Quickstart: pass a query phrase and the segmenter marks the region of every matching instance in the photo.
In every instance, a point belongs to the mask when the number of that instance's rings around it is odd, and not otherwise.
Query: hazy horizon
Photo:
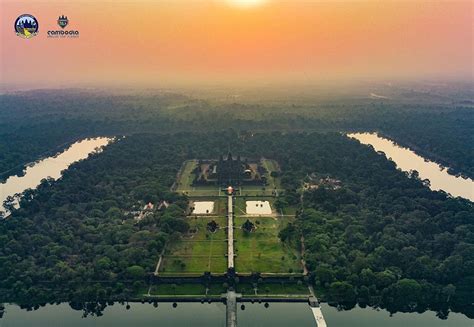
[[[294,85],[317,85],[343,82],[372,81],[384,82],[430,80],[473,81],[472,59],[473,55],[472,1],[447,2],[427,1],[400,2],[392,1],[355,1],[347,2],[297,1],[287,2],[268,0],[261,5],[243,6],[231,0],[213,1],[172,1],[104,2],[76,1],[72,4],[53,1],[12,2],[3,0],[1,5],[3,13],[1,40],[2,53],[0,82],[4,86],[38,88],[71,87],[114,87],[247,86],[296,84]],[[39,36],[26,40],[15,35],[13,25],[16,18],[22,13],[30,13],[38,19],[40,26]],[[66,29],[80,31],[80,38],[48,39],[47,30],[59,30],[56,21],[59,15],[68,15],[69,23]]]

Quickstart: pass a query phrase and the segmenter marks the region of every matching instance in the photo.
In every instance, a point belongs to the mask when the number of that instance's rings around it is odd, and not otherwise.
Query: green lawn
[[[246,196],[272,196],[273,189],[269,186],[264,187],[260,186],[255,186],[251,185],[253,186],[241,186],[237,195]]]
[[[259,296],[266,297],[264,296],[289,295],[300,295],[305,296],[309,295],[309,290],[307,286],[303,282],[300,286],[294,281],[287,281],[289,282],[275,284],[273,283],[261,283],[257,284],[257,294],[255,294],[254,285],[249,283],[242,283],[236,285],[236,291],[244,296]]]
[[[227,198],[220,198],[216,201],[217,207],[217,214],[221,216],[226,216],[227,214]]]
[[[160,268],[160,275],[199,275],[207,271],[217,274],[225,273],[227,266],[227,259],[225,255],[227,251],[226,235],[224,229],[226,225],[225,217],[189,217],[188,221],[190,225],[190,229],[196,229],[196,232],[185,237],[168,248],[164,256],[162,264]],[[216,233],[211,233],[207,231],[207,223],[212,220],[215,220],[221,228]]]
[[[179,174],[179,178],[177,182],[176,192],[185,194],[189,196],[219,196],[219,188],[216,186],[204,186],[194,187],[191,185],[194,178],[192,172],[197,165],[198,161],[196,160],[190,160],[185,162],[184,166]]]
[[[236,242],[235,244],[237,256],[235,261],[237,273],[249,273],[253,272],[270,273],[300,273],[302,268],[299,255],[296,251],[280,241],[278,237],[278,231],[288,223],[289,219],[285,218],[257,217],[248,218],[251,221],[257,226],[256,230],[249,234],[244,233],[240,228],[247,218],[246,217],[237,217],[235,220],[235,236]]]
[[[185,189],[184,187],[177,191],[185,194],[191,197],[196,196],[196,197],[209,196],[219,196],[220,194],[219,188],[216,186],[202,186],[194,187],[189,185]]]
[[[208,291],[208,295],[220,295],[227,292],[227,289],[222,285],[224,284],[211,284]]]
[[[276,194],[282,191],[281,187],[280,178],[278,177],[275,178],[269,175],[273,171],[279,171],[279,167],[277,162],[273,160],[267,159],[263,159],[262,162],[263,167],[267,169],[268,172],[264,175],[267,179],[267,184],[265,187],[259,186],[241,186],[238,195],[245,196],[272,196],[276,195],[275,190],[276,188]]]
[[[294,217],[253,217],[249,219],[256,224],[257,229],[248,235],[244,234],[240,228],[247,218],[243,217],[246,213],[246,200],[267,200],[274,209],[275,189],[279,192],[280,184],[280,179],[271,177],[270,172],[279,170],[278,163],[269,159],[263,159],[262,164],[269,171],[266,175],[269,184],[264,189],[260,186],[244,186],[240,188],[235,199],[235,241],[236,257],[235,261],[237,273],[247,274],[253,272],[282,274],[295,273],[301,273],[302,269],[299,255],[296,250],[280,242],[277,233]],[[192,200],[214,200],[216,204],[215,218],[203,217],[188,217],[192,229],[197,229],[196,233],[177,242],[167,249],[160,268],[160,274],[173,276],[200,275],[208,270],[214,274],[221,274],[227,271],[227,259],[225,255],[227,252],[226,235],[223,229],[226,225],[225,217],[227,209],[227,198],[217,198],[224,195],[217,186],[207,186],[191,187],[193,177],[192,172],[197,164],[197,160],[189,160],[184,165],[177,184],[177,191],[187,194]],[[222,229],[214,234],[207,232],[206,225],[212,219],[216,220]],[[295,208],[289,208],[284,214],[294,214]]]
[[[270,176],[271,171],[278,171],[280,170],[278,164],[275,160],[267,159],[263,159],[262,162],[263,167],[267,169],[268,173],[266,174],[268,185],[267,187],[270,189],[275,189],[273,188],[279,189],[281,188],[280,179],[279,177],[275,178]]]
[[[288,281],[288,282],[276,284],[262,284],[258,286],[258,294],[261,295],[273,295],[271,294],[278,295],[309,295],[310,293],[307,285],[303,282],[300,286],[294,281]]]
[[[159,295],[163,296],[170,295],[205,295],[205,286],[201,284],[196,284],[163,284],[153,285],[150,290],[150,295]]]
[[[253,284],[249,283],[240,283],[236,285],[236,291],[237,293],[241,293],[244,296],[253,296],[255,295],[254,288]]]
[[[275,284],[273,283],[261,283],[257,284],[257,295],[255,295],[254,285],[249,283],[240,283],[236,285],[236,291],[244,296],[259,296],[262,297],[280,295],[288,295],[292,296],[299,295],[306,296],[310,294],[308,288],[304,283],[299,285],[294,281],[287,281],[289,282]],[[203,284],[195,283],[181,283],[179,284],[162,284],[152,285],[150,289],[150,295],[155,296],[172,296],[187,295],[204,296],[206,293],[206,288]],[[215,283],[210,285],[207,295],[210,296],[219,296],[227,291],[223,285]],[[143,289],[140,295],[147,294],[148,290]]]
[[[245,203],[246,201],[244,197],[238,197],[234,198],[234,211],[236,215],[245,215],[246,213],[246,205]]]
[[[176,190],[177,192],[181,192],[184,190],[189,189],[194,177],[192,173],[193,169],[195,168],[197,164],[197,160],[189,160],[184,163],[184,166],[181,171],[177,182],[177,186]]]

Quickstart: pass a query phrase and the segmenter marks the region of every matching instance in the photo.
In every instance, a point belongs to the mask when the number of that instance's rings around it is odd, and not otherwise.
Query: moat
[[[137,325],[145,327],[151,326],[178,327],[196,326],[219,327],[225,326],[225,306],[221,303],[206,304],[196,303],[179,303],[175,309],[171,303],[160,303],[157,308],[150,304],[132,303],[128,311],[125,306],[117,303],[112,306],[108,306],[100,316],[90,316],[83,318],[81,311],[73,310],[68,304],[48,305],[35,311],[26,311],[15,305],[6,305],[4,316],[0,320],[0,327],[21,327],[25,326],[48,327],[62,327],[64,321],[68,321],[68,326],[75,327],[95,326],[112,327],[127,327]],[[392,316],[385,310],[364,309],[357,307],[349,311],[339,311],[335,308],[322,303],[323,309],[328,326],[339,327],[377,327],[381,326],[394,327],[404,326],[417,327],[471,327],[473,322],[462,314],[450,313],[448,320],[440,320],[433,311],[421,313],[397,313]],[[247,327],[285,327],[290,326],[315,327],[315,322],[310,309],[307,304],[297,303],[273,303],[266,309],[263,304],[247,304],[244,310],[238,310],[239,325]]]

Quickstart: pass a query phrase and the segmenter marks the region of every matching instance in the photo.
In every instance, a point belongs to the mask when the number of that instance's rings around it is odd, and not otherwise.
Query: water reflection
[[[4,315],[0,322],[0,326],[5,327],[33,326],[38,327],[45,327],[64,326],[65,322],[71,327],[98,326],[110,326],[117,327],[142,326],[184,327],[195,326],[217,327],[225,326],[225,306],[221,303],[204,304],[198,303],[179,303],[174,309],[172,303],[98,303],[90,302],[88,303],[63,303],[56,305],[46,305],[27,311],[15,305],[6,305]],[[323,303],[322,307],[328,327],[352,327],[356,326],[375,327],[381,326],[388,327],[403,326],[420,327],[425,326],[442,327],[472,327],[474,321],[461,314],[450,313],[448,320],[440,320],[431,310],[423,313],[397,313],[391,316],[387,311],[356,307],[348,311],[342,311]],[[316,325],[310,307],[303,303],[271,303],[268,308],[258,303],[253,304],[247,303],[245,310],[238,310],[238,327],[285,327],[289,326],[312,327]]]
[[[112,140],[103,136],[98,138],[86,139],[73,144],[67,149],[61,153],[54,156],[39,161],[31,166],[27,167],[23,176],[10,176],[4,183],[0,184],[0,210],[5,200],[9,200],[6,209],[18,206],[18,199],[16,195],[21,193],[27,189],[34,189],[39,185],[42,179],[50,177],[56,179],[60,177],[63,170],[67,169],[71,164],[79,160],[87,158],[89,154],[95,151],[100,151],[102,147],[108,144]],[[4,209],[3,211],[9,211]]]
[[[434,311],[426,311],[422,313],[415,312],[405,313],[399,312],[392,314],[385,310],[381,309],[374,309],[370,307],[362,308],[358,306],[348,311],[341,311],[336,308],[323,303],[322,308],[327,324],[330,327],[398,327],[402,326],[417,327],[473,327],[474,320],[470,319],[463,314],[450,312],[447,320],[443,320],[439,319]]]
[[[381,137],[374,133],[352,133],[347,136],[357,139],[364,144],[372,145],[376,151],[380,151],[385,153],[386,157],[390,159],[396,163],[397,167],[404,171],[410,171],[415,170],[419,173],[419,177],[423,180],[428,178],[431,190],[442,190],[455,197],[459,196],[474,201],[474,182],[471,178],[466,179],[448,174],[446,169],[434,162],[425,159],[414,152],[406,148],[402,148],[390,140]]]
[[[84,317],[84,311],[80,304],[72,304],[62,303],[58,305],[47,305],[36,310],[32,311],[23,310],[15,305],[6,305],[4,317],[0,321],[0,327],[19,327],[29,326],[42,327],[62,327],[66,325],[69,327],[102,326],[124,327],[137,326],[145,327],[149,326],[178,327],[205,326],[225,326],[225,306],[221,303],[206,304],[196,303],[179,303],[175,309],[172,303],[161,303],[156,307],[152,304],[130,303],[127,310],[127,303],[122,304],[118,303],[101,304],[87,303],[88,314]]]

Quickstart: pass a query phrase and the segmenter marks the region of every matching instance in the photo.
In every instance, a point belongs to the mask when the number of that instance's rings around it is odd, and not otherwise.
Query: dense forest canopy
[[[44,180],[36,191],[26,190],[20,208],[11,218],[0,223],[0,288],[4,290],[1,297],[25,301],[32,298],[47,299],[88,299],[111,294],[127,296],[132,291],[117,281],[137,280],[142,284],[146,273],[152,271],[165,243],[170,239],[187,230],[187,222],[183,219],[188,200],[169,191],[183,158],[169,142],[153,142],[149,138],[125,138],[108,146],[107,150],[78,163],[66,171],[60,181]],[[160,203],[164,201],[171,204],[168,208],[158,211],[138,222],[134,218],[146,202]],[[91,281],[106,281],[111,288],[95,288]]]
[[[0,225],[0,286],[3,299],[23,301],[31,298],[50,299],[124,297],[144,285],[146,274],[151,273],[165,243],[174,241],[189,228],[183,218],[188,199],[168,191],[185,159],[215,157],[229,149],[244,156],[261,156],[277,160],[282,168],[281,178],[285,191],[277,205],[298,207],[297,221],[281,233],[281,239],[294,247],[304,235],[305,257],[314,283],[327,300],[349,308],[356,303],[386,307],[393,311],[435,309],[443,315],[450,309],[473,316],[472,308],[474,275],[474,212],[472,201],[451,198],[442,192],[432,192],[413,172],[410,176],[396,169],[395,164],[369,148],[338,133],[257,133],[228,131],[219,133],[137,134],[118,139],[102,153],[75,164],[56,182],[45,180],[37,191],[26,191],[21,208]],[[132,212],[149,201],[172,203],[167,209],[161,210],[137,223]],[[317,187],[300,194],[302,185],[320,177],[338,179],[338,187]]]
[[[473,314],[471,303],[474,296],[474,224],[474,211],[471,201],[450,198],[441,192],[431,192],[418,177],[416,171],[408,175],[394,168],[394,163],[386,160],[383,155],[375,154],[369,150],[347,145],[346,142],[334,143],[322,157],[317,151],[306,151],[310,148],[317,148],[320,141],[310,136],[301,136],[297,147],[285,146],[289,157],[299,159],[282,165],[284,177],[290,190],[292,183],[310,174],[327,174],[342,181],[342,187],[334,188],[323,186],[305,192],[303,202],[296,225],[283,232],[281,239],[294,242],[303,234],[306,251],[305,259],[315,279],[316,285],[322,289],[328,300],[338,303],[345,302],[350,307],[357,302],[374,305],[383,303],[389,310],[422,310],[428,307],[445,311],[449,308]],[[295,202],[295,196],[290,191],[287,202]],[[326,158],[334,158],[330,163]]]
[[[0,95],[0,180],[21,172],[25,164],[66,146],[77,139],[90,136],[125,135],[142,132],[160,133],[221,131],[229,129],[255,131],[378,131],[403,145],[409,146],[422,155],[450,167],[450,173],[460,173],[474,178],[474,113],[471,105],[452,101],[447,103],[445,95],[436,101],[426,101],[427,95],[415,97],[410,94],[402,94],[411,101],[402,101],[348,97],[336,100],[332,98],[315,101],[296,102],[287,101],[283,104],[220,102],[207,101],[170,92],[120,93],[74,89],[64,90],[50,90],[23,92]],[[411,98],[420,99],[418,103]]]

